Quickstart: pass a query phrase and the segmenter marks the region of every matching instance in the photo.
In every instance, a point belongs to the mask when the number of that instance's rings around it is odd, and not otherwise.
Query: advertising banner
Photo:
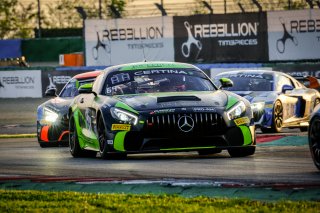
[[[145,60],[152,61],[174,61],[173,38],[173,21],[172,17],[148,17],[150,18],[127,19],[97,20],[85,20],[85,33],[86,65],[89,66],[94,66],[113,65],[141,61]]]
[[[293,60],[316,59],[320,59],[320,9],[309,9],[307,10],[285,11],[272,12],[268,12],[267,16],[268,24],[268,34],[269,56],[269,60]]]
[[[74,76],[81,73],[87,72],[89,71],[85,71],[71,70],[69,71],[42,71],[42,92],[43,98],[45,95],[45,91],[49,89],[53,88],[57,89],[57,94],[59,94],[67,82]]]
[[[174,36],[175,60],[183,62],[223,62],[230,61],[234,62],[247,61],[264,61],[268,60],[267,30],[266,13],[234,14],[201,15],[180,17],[174,17]]]
[[[41,88],[42,88],[41,79],[41,71],[39,70],[21,70],[17,71],[0,71],[0,98],[15,98],[26,97],[37,98],[42,97]]]

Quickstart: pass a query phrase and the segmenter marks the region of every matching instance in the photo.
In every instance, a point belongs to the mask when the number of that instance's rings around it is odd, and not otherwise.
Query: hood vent
[[[195,96],[168,96],[166,97],[158,97],[157,99],[157,103],[166,102],[183,101],[201,101],[201,99]]]

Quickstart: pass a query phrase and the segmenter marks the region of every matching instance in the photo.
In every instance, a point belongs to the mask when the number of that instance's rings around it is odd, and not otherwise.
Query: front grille
[[[155,134],[161,136],[168,134],[172,135],[173,134],[195,134],[214,135],[219,134],[224,131],[225,131],[226,127],[225,123],[221,115],[214,113],[180,113],[178,114],[170,114],[150,115],[147,119],[144,130],[146,133],[150,133]],[[191,131],[185,132],[180,129],[178,125],[178,121],[182,116],[186,116],[191,117],[194,123],[194,126]]]

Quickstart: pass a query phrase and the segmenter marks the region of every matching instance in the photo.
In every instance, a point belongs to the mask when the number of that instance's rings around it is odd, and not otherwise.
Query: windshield
[[[224,88],[225,90],[234,91],[272,91],[273,89],[273,76],[269,74],[248,74],[239,73],[239,74],[223,75],[219,75],[216,79],[218,80],[223,77],[231,79],[233,81],[233,85],[232,87]]]
[[[213,84],[202,72],[194,70],[172,70],[165,69],[161,70],[141,70],[125,72],[121,71],[117,72],[113,72],[109,74],[106,80],[105,88],[104,93],[107,95],[119,95],[132,94],[149,93],[170,92],[193,91],[211,91],[216,90]]]

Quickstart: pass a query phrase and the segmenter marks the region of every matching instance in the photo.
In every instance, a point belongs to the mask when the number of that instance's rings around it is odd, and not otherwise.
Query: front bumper
[[[64,144],[68,143],[69,138],[69,134],[67,122],[61,122],[58,124],[53,125],[47,124],[40,124],[39,120],[38,122],[37,120],[37,134],[38,142],[41,143],[59,143]]]
[[[203,119],[197,119],[193,130],[189,132],[183,132],[179,130],[172,117],[165,115],[165,116],[154,119],[149,119],[143,126],[142,130],[138,131],[133,130],[129,131],[110,131],[108,134],[110,139],[108,142],[108,148],[109,152],[125,152],[130,153],[153,152],[186,151],[217,148],[222,149],[226,149],[234,147],[255,146],[255,127],[252,120],[249,124],[238,125],[240,126],[233,125],[228,128],[221,117],[216,117],[216,119],[210,120],[211,116],[203,117]],[[151,120],[154,122],[150,123]]]

